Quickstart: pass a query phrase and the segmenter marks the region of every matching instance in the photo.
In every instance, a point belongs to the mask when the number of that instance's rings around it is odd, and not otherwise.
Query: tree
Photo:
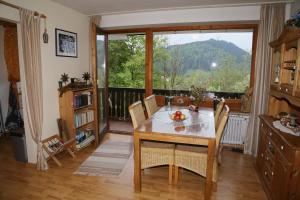
[[[179,73],[182,66],[182,59],[180,51],[180,50],[179,46],[178,48],[175,48],[173,52],[172,52],[170,64],[169,68],[170,70],[170,86],[173,90],[176,83],[176,78]]]
[[[167,84],[169,80],[169,76],[168,63],[171,57],[169,53],[166,48],[167,48],[167,38],[158,36],[154,36],[153,47],[153,51],[154,53],[153,58],[154,68],[153,73],[154,81],[153,86],[154,84],[154,88],[160,88],[167,89]]]

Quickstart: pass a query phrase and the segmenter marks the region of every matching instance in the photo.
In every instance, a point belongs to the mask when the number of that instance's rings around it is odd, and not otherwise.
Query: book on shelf
[[[87,129],[85,130],[78,130],[76,133],[75,140],[76,138],[76,144],[78,144],[82,142],[86,139],[93,135],[94,135],[94,130],[92,129]]]
[[[87,137],[82,141],[78,143],[76,141],[76,149],[78,150],[83,148],[87,146],[93,141],[95,140],[95,136],[96,135],[92,134]]]
[[[88,91],[90,92],[83,92],[79,95],[75,95],[73,99],[73,104],[74,108],[78,108],[89,105],[92,105],[92,92]]]
[[[76,147],[78,150],[87,146],[93,141],[95,140],[95,133],[94,129],[90,128],[91,129],[79,130],[76,132]]]
[[[91,122],[94,121],[94,112],[92,110],[88,110],[90,111],[75,114],[74,117],[74,124],[76,128],[79,127],[83,125]]]

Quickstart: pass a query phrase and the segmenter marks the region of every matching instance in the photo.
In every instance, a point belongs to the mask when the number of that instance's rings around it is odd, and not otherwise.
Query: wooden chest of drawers
[[[274,118],[264,115],[260,117],[260,133],[259,140],[258,153],[256,161],[256,167],[264,188],[266,192],[269,199],[276,200],[300,200],[300,137],[294,136],[280,131],[274,128],[272,124]]]

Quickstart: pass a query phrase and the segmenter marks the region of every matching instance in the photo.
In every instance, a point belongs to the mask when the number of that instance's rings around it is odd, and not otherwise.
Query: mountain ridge
[[[251,55],[246,51],[240,48],[233,43],[222,40],[209,39],[211,40],[199,41],[188,43],[175,45],[171,45],[166,48],[172,56],[180,54],[180,57],[182,65],[182,70],[185,71],[196,69],[201,69],[206,71],[210,71],[212,63],[219,63],[227,59],[227,60],[231,59],[238,64],[242,64],[244,62],[248,63],[245,67],[249,68],[248,62]],[[179,48],[180,53],[176,52]]]

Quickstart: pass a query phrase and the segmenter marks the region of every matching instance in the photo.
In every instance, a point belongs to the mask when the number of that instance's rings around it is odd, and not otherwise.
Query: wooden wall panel
[[[18,47],[17,32],[17,28],[12,26],[7,26],[5,27],[4,36],[4,54],[8,72],[8,80],[12,82],[16,82],[20,81],[19,62]]]

